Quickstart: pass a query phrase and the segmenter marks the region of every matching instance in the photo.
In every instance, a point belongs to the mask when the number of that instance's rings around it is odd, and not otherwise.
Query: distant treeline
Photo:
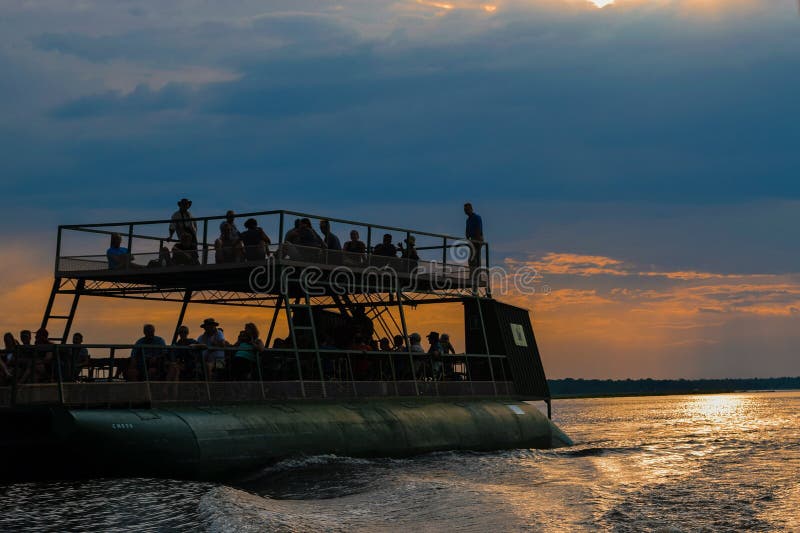
[[[717,379],[679,380],[632,379],[620,380],[578,379],[571,378],[552,380],[548,380],[552,396],[584,396],[660,394],[700,393],[769,390],[783,390],[800,389],[800,377],[783,377],[778,378]]]

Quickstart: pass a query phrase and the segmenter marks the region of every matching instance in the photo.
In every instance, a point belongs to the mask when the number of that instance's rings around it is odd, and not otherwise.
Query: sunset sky
[[[521,295],[512,291],[500,298],[531,309],[548,377],[624,378],[800,376],[800,229],[800,19],[796,0],[391,0],[229,0],[225,2],[137,0],[3,0],[0,6],[0,171],[4,201],[0,238],[4,251],[0,269],[1,331],[37,328],[51,282],[57,224],[169,217],[179,197],[191,197],[198,216],[282,208],[459,235],[463,232],[462,202],[472,201],[484,222],[495,265],[535,267],[550,294]],[[88,342],[136,340],[143,320],[153,321],[168,337],[176,307],[100,301],[81,308],[76,325]],[[459,345],[458,308],[413,319],[416,329],[449,329]],[[213,308],[192,310],[190,326],[209,315],[234,322],[264,317]]]

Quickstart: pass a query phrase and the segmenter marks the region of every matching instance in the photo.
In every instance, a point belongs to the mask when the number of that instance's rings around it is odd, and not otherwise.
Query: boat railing
[[[416,267],[462,277],[468,273],[468,262],[471,244],[462,237],[384,225],[367,223],[285,210],[275,210],[236,214],[236,221],[240,223],[249,218],[255,218],[273,242],[267,249],[242,249],[239,256],[230,249],[218,254],[214,246],[226,216],[197,217],[190,220],[197,225],[195,249],[176,253],[173,247],[180,241],[168,231],[173,220],[156,220],[70,225],[59,225],[55,269],[57,275],[72,273],[112,270],[105,253],[111,234],[120,234],[123,247],[127,248],[132,259],[114,270],[139,271],[143,268],[204,268],[210,265],[236,266],[243,262],[261,263],[269,256],[282,261],[295,261],[305,263],[348,267],[377,266],[394,268],[401,273],[409,273]],[[363,255],[295,245],[284,241],[285,234],[294,226],[294,220],[308,218],[316,229],[320,220],[328,220],[342,243],[346,242],[351,230],[357,230],[367,249]],[[407,241],[414,237],[419,260],[385,257],[375,255],[375,248],[382,240],[384,234],[392,234],[392,243],[408,248]],[[481,254],[481,263],[485,266],[489,264],[489,244],[484,242],[476,253]]]
[[[142,406],[255,402],[280,399],[322,399],[426,396],[514,396],[514,387],[505,355],[467,354],[451,354],[433,357],[425,353],[292,348],[251,351],[254,361],[247,373],[236,373],[232,358],[243,349],[233,346],[210,349],[226,354],[224,358],[205,365],[202,346],[184,346],[101,344],[71,345],[18,346],[7,365],[12,378],[0,383],[0,406],[41,405],[61,404],[73,407]]]

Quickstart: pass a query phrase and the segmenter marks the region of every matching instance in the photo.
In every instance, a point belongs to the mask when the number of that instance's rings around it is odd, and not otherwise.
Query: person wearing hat
[[[430,361],[431,373],[434,380],[440,380],[442,373],[442,349],[440,343],[439,333],[432,331],[427,335],[427,339],[430,345],[427,353],[430,355]]]
[[[197,227],[196,222],[189,210],[192,204],[190,200],[183,198],[178,203],[179,209],[172,215],[169,230],[169,239],[172,239],[173,235],[177,235],[177,239],[180,241],[183,235],[187,234],[191,236],[192,242],[195,246],[197,243]]]
[[[224,350],[220,350],[228,345],[223,334],[222,330],[218,329],[219,323],[212,318],[206,318],[200,326],[205,331],[197,339],[197,343],[205,348],[202,352],[207,371],[207,377],[212,377],[215,368],[224,367],[225,355]]]

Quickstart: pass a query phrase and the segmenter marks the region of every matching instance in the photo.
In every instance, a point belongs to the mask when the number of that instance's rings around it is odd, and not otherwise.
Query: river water
[[[554,402],[554,420],[576,441],[575,447],[557,450],[522,450],[487,453],[440,453],[409,459],[360,459],[325,456],[286,461],[228,485],[167,480],[137,479],[15,484],[0,487],[0,530],[93,531],[430,531],[763,531],[800,530],[800,392],[566,400]]]

